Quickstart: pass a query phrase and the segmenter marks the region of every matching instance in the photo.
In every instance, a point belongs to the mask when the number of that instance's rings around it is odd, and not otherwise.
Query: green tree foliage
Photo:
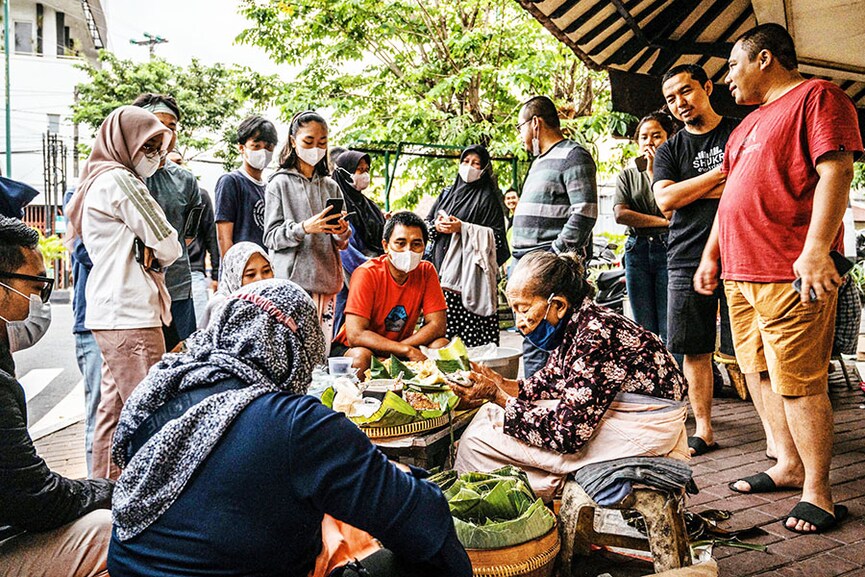
[[[865,190],[865,162],[855,162],[854,165],[854,178],[852,184],[852,189],[858,189]]]
[[[208,66],[194,59],[186,68],[156,58],[141,63],[120,59],[110,52],[102,51],[99,56],[100,66],[96,67],[86,63],[78,66],[89,76],[88,82],[77,85],[78,100],[73,109],[73,121],[83,123],[95,132],[110,112],[122,105],[130,104],[139,94],[147,92],[162,93],[175,97],[181,109],[182,118],[178,130],[178,149],[187,159],[222,144],[214,154],[230,164],[237,155],[229,137],[242,115],[251,110],[264,108],[274,99],[278,83],[275,78],[261,75],[245,67],[217,64]]]
[[[623,115],[611,112],[607,75],[589,70],[512,0],[304,0],[300,3],[281,0],[240,0],[240,10],[253,24],[239,36],[239,41],[263,47],[274,61],[298,68],[296,79],[284,83],[278,100],[287,119],[297,110],[320,109],[328,115],[337,129],[330,140],[341,145],[364,143],[423,142],[463,146],[475,143],[485,143],[493,155],[514,155],[523,161],[528,158],[519,140],[516,124],[519,103],[533,94],[550,95],[560,107],[574,136],[593,147],[597,140],[628,119]],[[452,160],[417,158],[406,160],[404,178],[417,184],[396,206],[412,207],[424,193],[436,194],[455,177],[456,165]],[[496,166],[502,187],[511,185],[510,171],[504,166]],[[375,159],[373,168],[381,174],[383,158]]]

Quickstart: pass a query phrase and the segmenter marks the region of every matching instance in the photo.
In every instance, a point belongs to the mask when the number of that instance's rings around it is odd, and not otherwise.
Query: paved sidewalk
[[[830,378],[831,395],[835,409],[835,446],[831,479],[836,500],[848,506],[851,514],[839,529],[821,536],[800,536],[787,531],[779,522],[797,502],[796,493],[791,491],[759,495],[740,495],[729,490],[727,484],[737,478],[764,470],[771,465],[765,454],[765,446],[759,421],[751,404],[734,399],[716,399],[713,415],[720,449],[695,459],[692,463],[700,493],[690,498],[687,506],[695,511],[711,508],[731,510],[735,513],[726,526],[732,528],[759,525],[769,534],[749,541],[768,545],[768,554],[719,546],[713,551],[723,577],[746,577],[760,575],[775,577],[865,577],[865,409],[859,408],[865,401],[860,389],[847,390],[839,369]],[[78,423],[36,442],[37,449],[53,470],[74,477],[84,476],[85,470],[83,448],[83,423]],[[615,577],[634,577],[652,573],[649,564],[598,551],[585,560],[574,564],[573,577],[595,577],[607,571]],[[851,378],[855,378],[854,365],[848,362]]]

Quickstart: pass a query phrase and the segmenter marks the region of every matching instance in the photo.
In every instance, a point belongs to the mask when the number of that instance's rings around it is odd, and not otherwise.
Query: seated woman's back
[[[436,486],[400,471],[381,454],[354,424],[304,393],[313,366],[323,361],[323,339],[312,302],[299,287],[287,281],[270,280],[248,285],[230,297],[207,329],[193,336],[188,354],[167,356],[134,393],[122,417],[115,454],[126,466],[114,505],[115,524],[109,556],[109,570],[113,576],[280,575],[307,575],[312,569],[322,544],[321,525],[325,513],[370,533],[402,559],[410,560],[418,575],[470,575],[468,561],[456,538],[447,504]],[[154,414],[214,385],[214,392],[162,426],[149,440],[139,438],[137,430]]]

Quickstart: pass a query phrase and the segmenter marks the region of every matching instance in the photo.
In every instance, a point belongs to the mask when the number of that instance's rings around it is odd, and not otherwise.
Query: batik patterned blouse
[[[530,444],[564,453],[576,453],[590,438],[618,392],[636,393],[680,401],[686,393],[686,380],[658,336],[620,315],[586,299],[568,320],[562,344],[551,354],[545,367],[530,378],[519,381],[519,395],[506,403],[504,422],[504,433]],[[555,409],[535,404],[537,400],[561,400]]]

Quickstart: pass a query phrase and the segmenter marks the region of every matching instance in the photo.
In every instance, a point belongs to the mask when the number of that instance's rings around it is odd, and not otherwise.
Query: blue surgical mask
[[[547,301],[547,306],[543,317],[537,326],[528,334],[523,336],[533,345],[546,352],[551,352],[557,348],[562,343],[564,331],[567,324],[563,318],[556,326],[549,322],[546,318],[549,312],[554,294],[551,294]]]

